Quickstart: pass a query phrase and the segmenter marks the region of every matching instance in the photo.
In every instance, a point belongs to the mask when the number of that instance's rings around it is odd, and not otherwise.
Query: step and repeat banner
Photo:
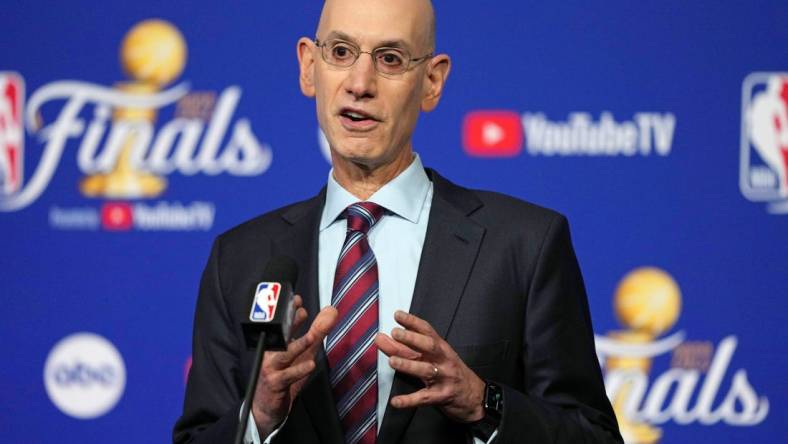
[[[436,1],[438,50],[452,55],[454,65],[440,107],[420,120],[414,145],[424,162],[459,184],[511,194],[567,214],[586,282],[607,390],[628,443],[783,442],[786,438],[788,281],[788,8],[782,0],[748,2],[616,1],[510,2]],[[190,360],[192,317],[200,275],[214,236],[254,216],[317,193],[330,172],[326,143],[318,128],[313,101],[299,94],[295,40],[314,34],[321,2],[140,2],[10,2],[0,17],[0,272],[2,352],[1,442],[167,442],[180,409]]]

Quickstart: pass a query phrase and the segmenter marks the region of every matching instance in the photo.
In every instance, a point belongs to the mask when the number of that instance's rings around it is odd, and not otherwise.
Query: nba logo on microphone
[[[13,72],[0,72],[0,195],[10,195],[20,190],[22,179],[24,131],[23,119],[24,83],[21,76]]]
[[[274,282],[263,282],[258,284],[255,294],[250,320],[254,322],[270,322],[274,317],[281,290],[281,284]]]
[[[752,201],[769,203],[768,212],[775,214],[788,214],[788,72],[780,73],[762,73],[749,74],[742,84],[742,115],[740,147],[740,189],[745,198]]]
[[[466,115],[463,125],[463,144],[466,152],[470,155],[480,157],[513,157],[520,153],[523,147],[523,127],[519,113],[508,111],[474,111]]]

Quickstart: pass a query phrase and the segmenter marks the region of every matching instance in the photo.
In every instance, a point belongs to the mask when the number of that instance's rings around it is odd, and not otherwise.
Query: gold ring
[[[426,386],[429,387],[434,383],[439,374],[439,370],[435,364],[432,364],[433,368],[433,373],[428,379],[424,380]]]

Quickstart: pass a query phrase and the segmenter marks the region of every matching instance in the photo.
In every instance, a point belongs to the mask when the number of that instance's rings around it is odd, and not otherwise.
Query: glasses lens
[[[410,59],[407,53],[400,49],[394,48],[380,48],[374,51],[374,59],[377,70],[382,73],[387,74],[396,74],[403,73],[407,68],[408,63]]]
[[[332,40],[325,43],[322,47],[322,53],[325,61],[333,65],[344,67],[349,67],[354,63],[358,56],[358,49],[346,42],[338,40]]]
[[[406,71],[411,60],[408,52],[403,49],[383,47],[374,50],[371,54],[376,69],[379,73],[386,74],[400,74]],[[320,44],[322,57],[328,63],[334,66],[345,68],[352,66],[361,54],[361,50],[354,44],[341,40],[330,40]]]

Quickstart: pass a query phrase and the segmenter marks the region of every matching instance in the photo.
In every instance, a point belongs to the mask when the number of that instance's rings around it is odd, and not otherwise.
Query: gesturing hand
[[[479,420],[485,415],[482,405],[485,384],[460,358],[450,345],[437,334],[429,323],[413,315],[398,310],[395,314],[395,320],[405,328],[393,328],[391,337],[381,333],[376,337],[376,344],[380,350],[388,356],[391,367],[396,370],[420,378],[426,387],[410,394],[396,396],[391,399],[391,406],[398,408],[411,408],[426,405],[436,405],[451,419],[461,422],[471,422]]]
[[[255,392],[252,408],[254,418],[261,436],[268,436],[280,422],[288,415],[293,401],[315,368],[315,355],[325,337],[333,327],[337,317],[337,310],[329,305],[319,312],[306,334],[300,338],[289,343],[286,351],[265,353],[258,382]],[[296,295],[294,301],[296,310],[291,331],[295,332],[307,318],[307,312],[302,306],[303,302],[300,296]]]

